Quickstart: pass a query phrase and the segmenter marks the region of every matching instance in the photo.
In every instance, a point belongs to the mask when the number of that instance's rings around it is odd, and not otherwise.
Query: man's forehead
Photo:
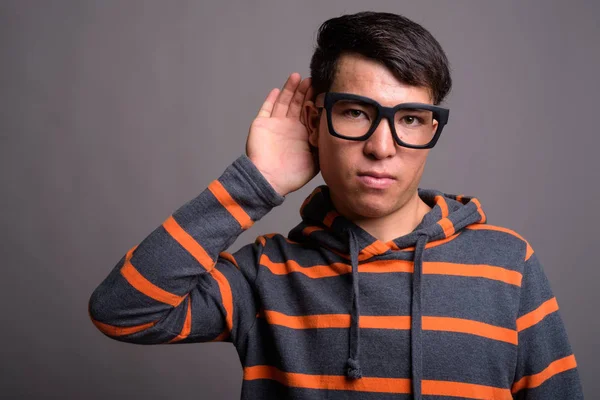
[[[339,92],[352,93],[372,98],[380,102],[385,105],[393,105],[404,102],[431,102],[431,93],[428,88],[413,86],[399,80],[394,75],[383,63],[360,55],[350,54],[343,54],[338,60],[336,66],[336,70],[330,91],[335,92]]]

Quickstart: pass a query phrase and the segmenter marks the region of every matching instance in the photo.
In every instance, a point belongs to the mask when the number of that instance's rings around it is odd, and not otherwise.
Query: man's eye
[[[347,115],[353,118],[357,118],[361,116],[364,113],[360,110],[354,109],[350,109],[346,111],[346,113]]]
[[[404,116],[402,119],[403,122],[408,125],[414,125],[421,122],[419,118],[415,116],[413,116],[407,115],[409,116]]]

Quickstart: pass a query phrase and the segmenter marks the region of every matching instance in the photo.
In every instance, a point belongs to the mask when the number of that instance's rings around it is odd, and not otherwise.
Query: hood
[[[352,270],[352,295],[349,299],[351,321],[349,331],[349,345],[346,375],[352,379],[360,379],[362,375],[360,364],[360,339],[359,324],[360,312],[358,263],[396,250],[414,251],[411,298],[411,374],[414,399],[421,399],[422,361],[422,342],[421,309],[422,289],[421,285],[423,254],[428,243],[451,239],[468,225],[486,223],[486,217],[477,198],[461,195],[448,194],[432,189],[418,189],[418,196],[432,208],[412,232],[385,243],[377,239],[354,223],[337,213],[331,201],[329,189],[325,184],[314,189],[301,206],[302,222],[290,231],[288,236],[291,240],[302,243],[310,243],[327,248],[342,256],[350,259]]]

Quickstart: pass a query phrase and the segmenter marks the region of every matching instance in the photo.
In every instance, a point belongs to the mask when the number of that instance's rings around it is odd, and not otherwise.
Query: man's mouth
[[[374,171],[366,171],[358,174],[358,180],[364,185],[370,188],[379,189],[385,189],[392,185],[395,180],[393,176],[387,173]]]

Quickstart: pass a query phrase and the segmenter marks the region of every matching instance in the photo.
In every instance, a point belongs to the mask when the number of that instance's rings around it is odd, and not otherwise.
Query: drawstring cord
[[[348,378],[354,379],[358,379],[362,377],[362,372],[359,361],[360,342],[359,317],[360,313],[359,306],[359,286],[358,263],[358,253],[357,240],[354,234],[351,230],[348,230],[349,242],[349,250],[351,259],[352,275],[352,300],[351,319],[349,345],[349,357],[347,361],[347,365],[346,374]]]
[[[414,266],[412,286],[411,319],[411,345],[412,385],[413,399],[418,400],[422,398],[421,382],[422,378],[423,363],[422,358],[423,355],[422,346],[422,287],[421,282],[423,257],[424,249],[429,237],[426,233],[421,233],[418,237],[415,247],[414,260]]]
[[[411,359],[412,371],[411,376],[413,396],[414,400],[420,400],[422,396],[421,384],[423,367],[422,362],[423,353],[422,348],[422,287],[421,283],[422,273],[423,254],[429,238],[428,234],[423,232],[418,235],[415,247],[414,258],[414,267],[411,298]],[[352,271],[352,300],[349,345],[349,356],[346,367],[346,376],[351,379],[362,379],[362,372],[359,361],[360,349],[360,338],[359,319],[360,315],[359,300],[358,248],[357,240],[354,232],[348,230],[349,249]]]

